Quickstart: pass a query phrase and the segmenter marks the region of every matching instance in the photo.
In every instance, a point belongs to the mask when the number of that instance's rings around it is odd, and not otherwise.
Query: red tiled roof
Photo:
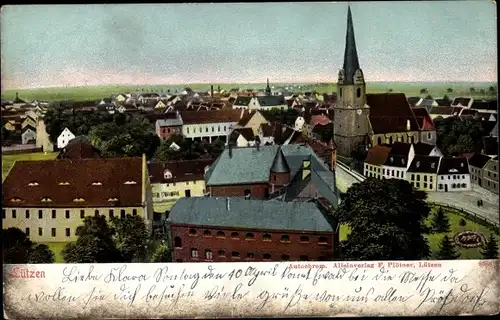
[[[319,124],[324,126],[328,124],[329,123],[329,119],[326,115],[320,114],[322,115],[313,115],[311,116],[310,125],[313,128],[317,125]]]
[[[60,152],[58,156],[59,159],[80,159],[97,158],[101,158],[100,153],[99,155],[99,150],[95,148],[92,144],[84,142],[80,142],[73,144],[69,144],[62,150]]]
[[[199,159],[197,160],[174,161],[164,162],[153,162],[148,165],[151,183],[170,183],[184,181],[195,181],[204,180],[205,168],[210,165],[216,160],[212,159]],[[172,175],[172,179],[165,179],[165,170],[169,170]]]
[[[235,122],[239,122],[241,114],[241,110],[211,110],[209,111],[199,111],[195,112],[185,111],[181,111],[180,113],[184,124],[201,124],[214,123]]]
[[[62,207],[66,208],[85,207],[120,207],[142,206],[142,158],[109,158],[107,159],[73,159],[38,161],[20,161],[16,162],[4,182],[2,202],[4,207]],[[50,202],[41,201],[45,198],[50,198]],[[39,185],[29,186],[30,183],[36,183]],[[73,201],[80,198],[85,201]],[[14,199],[20,199],[20,201],[11,201]],[[118,201],[109,201],[116,198]]]
[[[385,146],[377,145],[369,149],[366,157],[365,162],[372,165],[380,165],[384,164],[388,157],[391,150],[391,148],[387,146]]]
[[[412,110],[414,114],[420,129],[425,131],[434,130],[435,130],[435,126],[432,119],[429,114],[426,108],[413,108]]]
[[[407,131],[407,121],[410,120],[410,131],[418,131],[419,129],[416,119],[404,94],[398,93],[384,93],[382,94],[366,94],[367,103],[370,107],[370,123],[375,134],[386,133],[403,132]]]

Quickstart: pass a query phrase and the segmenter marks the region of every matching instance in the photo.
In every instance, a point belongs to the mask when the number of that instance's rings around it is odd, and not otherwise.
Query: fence
[[[498,234],[500,234],[500,226],[499,222],[495,221],[492,220],[486,217],[484,217],[466,209],[454,207],[447,204],[445,204],[437,202],[430,202],[429,200],[429,204],[442,207],[447,209],[451,209],[456,212],[463,217],[473,221],[477,223],[488,227],[492,229]]]

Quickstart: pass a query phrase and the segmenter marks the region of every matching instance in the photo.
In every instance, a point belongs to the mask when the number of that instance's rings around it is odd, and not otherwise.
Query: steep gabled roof
[[[389,155],[391,148],[388,146],[376,145],[368,150],[367,155],[365,159],[365,162],[372,165],[379,166],[385,163]]]
[[[187,125],[192,124],[203,124],[218,123],[222,123],[239,122],[241,114],[241,110],[210,110],[208,111],[181,111],[180,113],[183,124]]]
[[[424,173],[437,173],[439,167],[440,157],[436,156],[419,155],[415,155],[415,156],[407,171],[409,172]]]
[[[290,168],[289,168],[282,151],[281,147],[277,152],[272,165],[270,171],[274,173],[288,173],[290,172]]]
[[[348,6],[347,19],[347,25],[345,41],[345,47],[343,68],[344,72],[344,77],[343,84],[354,84],[354,75],[357,70],[360,69],[355,40],[354,30],[351,11],[350,6]]]
[[[375,134],[401,132],[407,132],[407,122],[409,121],[411,131],[418,131],[419,129],[416,119],[412,111],[404,94],[398,93],[385,93],[381,94],[366,94],[367,103],[370,107],[370,123]]]
[[[469,168],[467,159],[462,157],[443,157],[441,160],[439,167],[438,174],[469,174]]]
[[[482,169],[491,158],[489,156],[478,153],[473,153],[472,157],[468,160],[470,166],[473,166]]]

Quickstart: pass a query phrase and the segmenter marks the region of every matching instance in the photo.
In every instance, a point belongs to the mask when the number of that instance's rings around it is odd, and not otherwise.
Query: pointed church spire
[[[347,22],[346,39],[343,68],[344,74],[344,84],[354,84],[354,75],[356,70],[360,69],[358,57],[356,48],[354,30],[351,11],[350,6],[348,6]]]
[[[265,91],[267,96],[270,96],[271,94],[271,89],[269,83],[269,78],[267,78],[267,84],[266,89]]]

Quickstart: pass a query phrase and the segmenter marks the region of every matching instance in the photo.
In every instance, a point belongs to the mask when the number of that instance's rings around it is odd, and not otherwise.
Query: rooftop
[[[321,212],[314,203],[308,202],[289,202],[258,200],[249,200],[241,198],[192,197],[179,199],[171,209],[169,219],[172,224],[186,224],[196,226],[212,226],[267,230],[285,230],[302,232],[306,231],[317,232],[333,232],[332,228]]]

